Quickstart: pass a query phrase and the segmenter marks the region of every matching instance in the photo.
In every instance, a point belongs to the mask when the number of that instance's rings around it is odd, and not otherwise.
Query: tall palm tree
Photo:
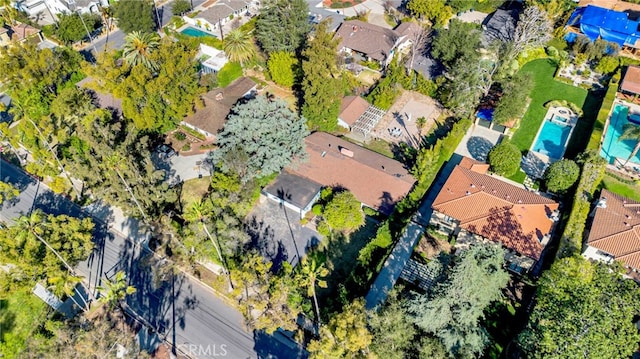
[[[201,227],[211,242],[217,254],[226,276],[228,277],[230,291],[233,287],[229,271],[226,269],[220,246],[211,234],[207,227],[206,221],[212,214],[212,209],[210,203],[198,200],[191,203],[191,204],[183,214],[183,218],[188,222],[192,223],[199,222]]]
[[[123,56],[125,60],[129,65],[134,66],[138,64],[142,64],[146,67],[153,71],[157,70],[158,66],[154,61],[150,59],[150,55],[159,47],[159,36],[155,33],[142,33],[138,31],[134,31],[125,37],[125,44],[123,50]]]
[[[316,286],[323,288],[327,288],[327,282],[323,278],[329,274],[329,270],[322,264],[318,264],[314,258],[304,257],[300,264],[300,271],[298,274],[298,283],[307,288],[307,295],[313,299],[316,313],[316,319],[319,325],[320,323],[320,318],[319,307],[316,294]]]
[[[59,287],[54,293],[60,294],[60,289],[67,291],[77,291],[77,284],[82,283],[82,278],[75,275],[75,271],[71,265],[64,259],[58,251],[54,248],[42,237],[48,224],[45,214],[40,210],[35,210],[28,215],[24,215],[18,218],[15,222],[15,226],[22,229],[20,230],[18,241],[23,241],[26,236],[32,236],[39,240],[48,249],[62,262],[68,273],[61,273],[59,277],[52,276],[48,278],[49,283]],[[81,293],[78,292],[80,298],[84,301],[85,305],[80,307],[88,309],[88,305]],[[91,292],[88,293],[93,297]]]
[[[252,59],[256,52],[253,40],[250,34],[239,29],[237,29],[229,32],[224,40],[224,50],[231,61],[238,62],[242,65],[246,61]]]
[[[110,309],[113,309],[116,305],[122,309],[122,303],[127,296],[136,292],[136,288],[127,284],[126,275],[123,271],[118,271],[114,276],[112,280],[104,279],[105,285],[97,287],[99,291],[104,292],[102,296],[97,300],[101,302],[109,304]]]
[[[77,305],[84,311],[88,311],[89,306],[82,294],[77,291],[77,285],[82,283],[83,277],[74,275],[68,272],[63,272],[57,276],[51,276],[47,278],[47,282],[49,285],[48,289],[52,291],[57,297],[61,297],[66,294]],[[75,293],[78,293],[78,297],[82,300],[83,304],[78,303],[75,298]]]
[[[631,153],[625,162],[623,166],[626,166],[631,159],[637,154],[640,149],[640,126],[630,123],[623,126],[623,131],[618,140],[620,141],[625,140],[632,140],[636,142],[635,146]]]

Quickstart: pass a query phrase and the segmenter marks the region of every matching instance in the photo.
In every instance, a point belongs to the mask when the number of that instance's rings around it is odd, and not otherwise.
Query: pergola
[[[357,133],[361,135],[367,141],[371,132],[382,118],[386,112],[386,111],[372,105],[359,117],[351,128],[351,132]]]

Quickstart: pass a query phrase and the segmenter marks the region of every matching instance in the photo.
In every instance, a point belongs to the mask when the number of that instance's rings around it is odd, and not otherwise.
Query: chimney
[[[344,155],[345,156],[352,158],[354,157],[354,153],[350,150],[346,148],[342,147],[341,149],[340,147],[340,153]]]

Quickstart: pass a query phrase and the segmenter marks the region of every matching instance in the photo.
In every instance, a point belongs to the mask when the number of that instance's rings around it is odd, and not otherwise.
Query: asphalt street
[[[263,333],[253,333],[245,331],[241,314],[214,295],[211,290],[179,272],[154,277],[151,267],[161,267],[162,261],[154,258],[150,251],[111,230],[103,223],[96,221],[94,239],[96,246],[90,257],[75,268],[84,278],[89,291],[95,293],[103,278],[109,278],[120,270],[124,270],[130,283],[138,291],[127,299],[128,306],[163,338],[175,345],[176,349],[195,358],[226,357],[235,359],[254,358],[296,358],[304,356],[296,346]],[[2,205],[0,212],[0,220],[9,223],[14,219],[35,209],[42,209],[45,213],[66,214],[76,217],[88,216],[82,209],[64,197],[56,195],[38,181],[14,166],[0,159],[0,180],[11,183],[21,191],[19,197]]]

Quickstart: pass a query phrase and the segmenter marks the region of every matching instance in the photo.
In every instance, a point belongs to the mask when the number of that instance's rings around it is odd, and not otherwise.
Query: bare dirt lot
[[[433,99],[429,97],[413,91],[404,91],[401,95],[387,112],[375,128],[373,136],[389,142],[398,144],[404,142],[415,148],[419,147],[422,137],[428,133],[434,122],[440,115],[443,110],[440,104]],[[425,118],[424,124],[420,127],[416,123],[421,117]]]

